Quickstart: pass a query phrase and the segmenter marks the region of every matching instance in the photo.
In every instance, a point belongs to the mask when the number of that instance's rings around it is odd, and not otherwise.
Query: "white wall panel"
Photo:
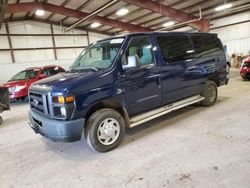
[[[65,59],[70,60],[68,59],[74,60],[76,57],[77,56],[76,51],[75,49],[58,49],[57,52],[57,57],[60,61],[60,59]]]
[[[46,24],[38,22],[25,21],[23,22],[9,22],[9,29],[10,33],[21,34],[26,34],[24,33],[31,34],[44,34],[51,33],[50,26],[49,24]]]
[[[55,36],[55,39],[56,47],[66,47],[83,46],[87,46],[87,37],[85,36]]]
[[[49,37],[45,36],[39,37],[33,36],[29,36],[28,39],[29,48],[42,47],[51,47],[53,46],[52,37],[48,36]]]
[[[1,29],[0,30],[0,34],[6,34],[6,30],[5,25],[3,22]]]
[[[90,43],[92,43],[96,41],[100,40],[107,37],[108,36],[100,34],[89,32],[89,37]]]
[[[73,29],[73,30],[67,32],[63,32],[63,29],[65,29],[65,27],[53,25],[53,30],[55,34],[86,34],[87,32],[86,31]]]
[[[25,26],[25,22],[8,22],[9,27],[9,31],[11,34],[14,33],[18,34],[22,34],[26,33]]]
[[[54,54],[53,50],[21,50],[20,51],[16,51],[14,52],[15,56],[15,59],[17,63],[21,62],[20,63],[33,61],[42,62],[50,60],[54,60]]]
[[[12,63],[11,54],[11,52],[9,51],[0,51],[0,67],[3,63],[4,64]],[[0,74],[2,74],[1,67],[0,68]]]
[[[8,49],[9,48],[8,37],[6,36],[0,36],[0,49]]]
[[[75,45],[73,46],[87,46],[88,45],[87,36],[76,36],[72,37],[74,38],[74,43]]]
[[[47,47],[51,47],[53,46],[52,42],[52,38],[51,37],[43,36],[11,36],[12,42],[13,49],[14,48],[30,48]]]
[[[55,36],[55,43],[57,47],[67,47],[76,45],[74,43],[74,38],[71,36]]]

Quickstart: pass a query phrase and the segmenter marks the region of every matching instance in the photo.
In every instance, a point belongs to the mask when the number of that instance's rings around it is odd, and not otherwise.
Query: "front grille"
[[[48,100],[48,94],[33,92],[35,91],[30,91],[29,93],[30,105],[31,109],[47,115],[51,113],[50,112]]]

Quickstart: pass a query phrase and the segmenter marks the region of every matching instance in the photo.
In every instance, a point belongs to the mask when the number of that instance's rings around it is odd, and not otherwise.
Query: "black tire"
[[[86,126],[84,130],[85,139],[86,139],[88,145],[94,150],[100,152],[107,152],[117,147],[122,141],[124,137],[125,133],[125,125],[124,120],[121,114],[114,110],[108,108],[104,108],[97,111],[92,114],[89,118],[87,122]],[[106,139],[111,142],[105,143]],[[111,136],[107,134],[112,134],[112,136]],[[105,138],[102,137],[105,136]]]
[[[201,96],[205,97],[206,98],[202,101],[201,102],[202,105],[206,106],[210,106],[214,105],[215,101],[216,103],[217,97],[218,92],[216,83],[213,81],[208,80],[206,83],[204,88],[202,92],[201,91]]]
[[[0,126],[2,124],[3,120],[1,116],[0,117]]]

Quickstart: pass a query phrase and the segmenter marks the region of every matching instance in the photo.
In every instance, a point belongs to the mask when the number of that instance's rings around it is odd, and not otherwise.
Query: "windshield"
[[[18,73],[13,77],[8,81],[14,81],[23,80],[32,79],[36,77],[39,71],[39,69],[34,69],[36,70],[25,70]]]
[[[95,71],[107,69],[111,66],[121,46],[124,39],[122,38],[115,38],[117,39],[112,39],[98,42],[91,45],[84,50],[76,59],[71,67],[72,70],[87,69],[89,69]]]
[[[243,67],[250,68],[250,62],[243,62],[243,63],[242,67],[245,68]]]

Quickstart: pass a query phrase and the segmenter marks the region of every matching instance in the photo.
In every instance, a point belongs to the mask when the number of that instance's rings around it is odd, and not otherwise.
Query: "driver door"
[[[161,86],[160,73],[160,68],[156,65],[152,48],[150,37],[146,36],[142,36],[138,37],[133,37],[130,41],[122,59],[123,67],[122,81],[123,89],[125,97],[126,104],[128,108],[129,115],[134,115],[146,111],[150,110],[161,105]],[[134,61],[133,66],[129,65],[132,58]]]

